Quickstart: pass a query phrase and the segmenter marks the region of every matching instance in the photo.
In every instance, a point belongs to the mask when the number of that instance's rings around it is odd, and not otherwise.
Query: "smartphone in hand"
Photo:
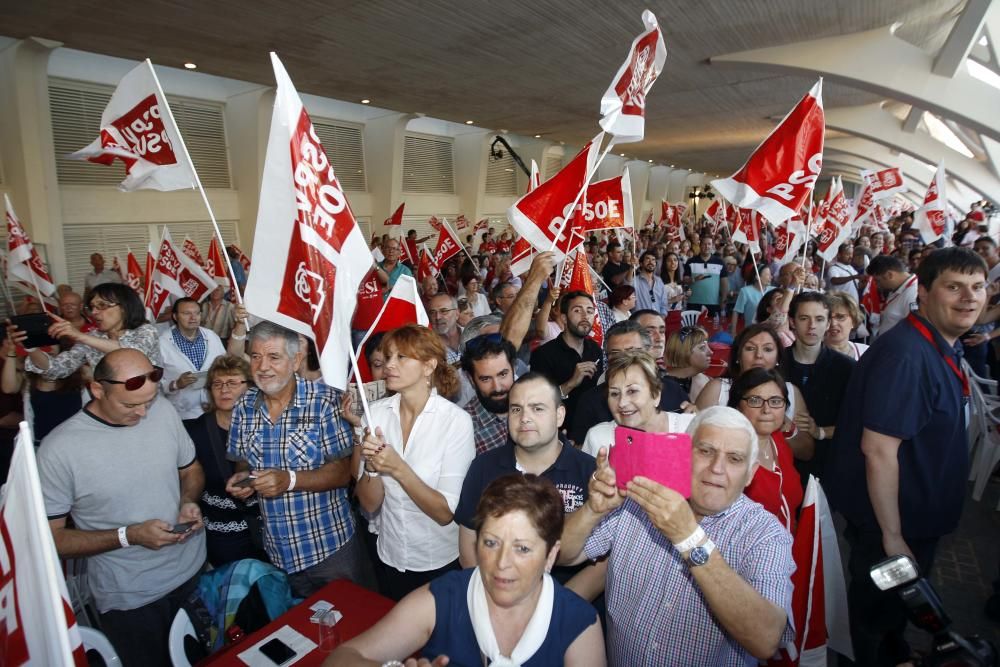
[[[191,531],[193,527],[197,522],[193,521],[188,521],[190,522],[186,522],[175,524],[170,531],[171,533],[176,534],[185,534]]]

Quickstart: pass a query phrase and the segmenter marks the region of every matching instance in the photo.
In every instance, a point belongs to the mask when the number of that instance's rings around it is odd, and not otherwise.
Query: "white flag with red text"
[[[171,117],[166,99],[161,96],[151,62],[147,59],[123,77],[102,114],[99,136],[91,144],[67,157],[109,165],[120,159],[125,165],[127,177],[118,187],[123,191],[150,189],[165,191],[197,187],[197,178],[179,132]]]
[[[181,265],[178,281],[186,296],[200,302],[207,298],[218,285],[214,277],[204,269],[202,265],[183,251],[177,255]]]
[[[145,304],[153,320],[157,319],[174,298],[188,296],[181,284],[181,273],[184,267],[181,262],[180,255],[173,246],[171,236],[168,228],[164,226],[162,230],[158,248],[155,252],[151,249],[148,257],[153,258],[152,270],[147,273],[148,279]]]
[[[871,184],[872,196],[875,201],[892,198],[895,194],[905,192],[907,188],[899,167],[892,167],[876,171],[872,170],[861,171],[862,179]]]
[[[777,224],[793,216],[810,197],[822,167],[825,126],[825,118],[822,100],[822,79],[820,79],[761,144],[755,150],[743,167],[731,177],[714,180],[712,184],[733,206],[757,210],[772,223]]]
[[[645,10],[641,16],[646,30],[633,40],[628,57],[618,71],[609,87],[602,96],[600,125],[607,132],[613,135],[615,144],[641,141],[644,136],[646,96],[663,69],[667,54],[665,43],[656,18],[651,11]]]
[[[32,434],[27,422],[22,421],[15,442],[7,480],[0,493],[0,664],[12,666],[30,665],[39,667],[76,665],[85,667],[88,663],[49,525],[36,463]]]
[[[841,245],[849,240],[852,234],[851,213],[843,188],[841,179],[835,177],[831,182],[831,188],[827,198],[828,203],[822,225],[817,235],[817,254],[829,263],[834,261]]]
[[[264,170],[254,245],[254,263],[248,279],[245,301],[248,312],[314,339],[325,383],[342,391],[347,386],[350,328],[358,289],[375,260],[300,98],[276,54],[270,54],[277,84]]]
[[[522,237],[518,237],[512,246],[510,270],[514,276],[519,276],[528,271],[535,255],[534,248]]]
[[[4,195],[6,213],[7,239],[7,266],[6,279],[20,287],[33,296],[38,292],[45,296],[49,296],[55,293],[55,284],[42,260],[16,215],[8,195]]]
[[[584,240],[578,229],[578,211],[573,211],[573,203],[579,193],[587,186],[588,178],[593,172],[598,150],[604,135],[600,134],[590,142],[558,173],[519,199],[508,209],[507,216],[514,229],[538,251],[548,251],[552,247],[553,239],[557,241],[554,250],[556,261],[560,261],[574,248]]]
[[[801,220],[796,217],[788,220],[774,228],[773,259],[781,266],[795,259],[804,239],[804,228],[801,224]],[[796,224],[797,218],[800,224]]]
[[[947,223],[947,202],[945,184],[945,173],[943,162],[939,162],[934,177],[928,187],[923,204],[914,214],[913,228],[919,230],[924,243],[929,244],[934,242],[944,234]]]
[[[193,240],[186,234],[181,247],[183,254],[195,261],[200,266],[204,267],[205,262]]]
[[[870,217],[873,213],[875,204],[873,193],[873,186],[871,180],[865,177],[864,172],[862,172],[862,190],[856,201],[852,217],[852,233],[857,233]]]

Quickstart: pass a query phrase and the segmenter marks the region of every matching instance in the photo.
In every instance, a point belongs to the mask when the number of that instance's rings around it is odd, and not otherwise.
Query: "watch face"
[[[690,551],[689,558],[693,565],[703,565],[708,562],[710,555],[709,551],[703,546],[697,546]]]

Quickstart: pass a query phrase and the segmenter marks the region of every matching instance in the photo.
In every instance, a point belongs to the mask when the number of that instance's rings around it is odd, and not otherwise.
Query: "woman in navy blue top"
[[[581,598],[554,581],[548,573],[557,558],[563,522],[563,503],[559,493],[549,480],[531,475],[513,474],[496,479],[486,488],[478,505],[475,520],[478,567],[444,575],[406,596],[386,617],[363,634],[341,645],[329,658],[327,666],[368,664],[379,665],[387,661],[402,660],[415,652],[432,661],[447,655],[448,664],[470,667],[480,665],[539,667],[553,665],[605,666],[606,662],[603,638],[595,610]]]

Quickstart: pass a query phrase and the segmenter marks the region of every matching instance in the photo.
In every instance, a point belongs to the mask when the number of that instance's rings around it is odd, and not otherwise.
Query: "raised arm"
[[[542,252],[535,256],[528,273],[513,303],[501,322],[500,331],[503,338],[511,342],[516,349],[521,346],[530,328],[537,301],[538,293],[543,281],[550,275],[555,265],[555,257],[553,252]]]

